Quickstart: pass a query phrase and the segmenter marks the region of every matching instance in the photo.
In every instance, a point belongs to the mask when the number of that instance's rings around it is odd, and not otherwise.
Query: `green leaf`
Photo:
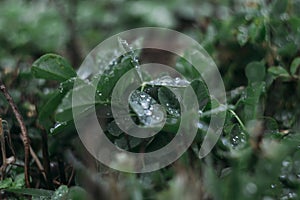
[[[184,56],[179,58],[177,62],[176,63],[175,69],[186,78],[189,80],[192,80],[197,79],[200,75],[196,68],[184,58],[190,57],[191,56],[187,53],[189,52],[185,52]]]
[[[280,66],[276,66],[278,67],[270,67],[268,70],[268,72],[276,76],[277,77],[290,77],[290,76],[287,70],[286,70],[282,67]]]
[[[11,178],[7,178],[1,181],[0,182],[0,189],[4,189],[9,188],[12,184],[13,182]]]
[[[272,7],[271,14],[275,16],[279,16],[278,15],[285,12],[287,8],[288,4],[288,0],[275,0],[272,5]]]
[[[91,199],[88,194],[86,190],[85,191],[82,187],[76,186],[72,186],[74,187],[69,188],[68,196],[68,200],[84,200]]]
[[[130,96],[129,102],[130,106],[134,112],[135,112],[138,117],[140,122],[144,125],[150,127],[160,125],[163,121],[164,117],[164,113],[161,107],[156,101],[154,98],[153,98],[148,94],[144,92],[138,91],[140,90],[135,90]]]
[[[120,148],[125,150],[129,150],[134,148],[140,145],[144,140],[141,138],[134,137],[130,136],[126,137],[122,136],[124,137],[119,138],[114,141],[116,145]]]
[[[97,94],[98,92],[97,98],[101,100],[101,101],[105,101],[110,98],[110,96],[114,87],[119,80],[125,73],[134,68],[131,58],[126,57],[122,62],[114,66],[113,67],[108,74],[103,74],[93,77],[92,83],[96,85],[97,85]]]
[[[108,124],[107,127],[107,131],[112,135],[116,137],[120,136],[123,132],[124,131],[120,129],[115,120],[114,120]]]
[[[294,42],[287,42],[287,43],[283,45],[283,46],[278,49],[278,54],[281,56],[287,57],[291,57],[295,55],[297,52],[298,47],[297,46]]]
[[[74,123],[73,120],[68,120],[70,121],[60,121],[62,122],[58,121],[56,122],[53,128],[50,128],[50,133],[51,135],[55,135],[62,132],[67,131],[72,128],[74,127]]]
[[[79,83],[85,83],[80,79],[76,77],[77,78],[72,78],[64,82],[60,83],[59,90],[56,91],[49,95],[48,100],[41,108],[39,112],[38,119],[40,124],[44,126],[48,131],[53,124],[54,116],[55,112],[58,108],[62,102],[67,93],[72,89],[75,81]],[[69,118],[65,120],[72,120]],[[71,102],[69,102],[70,104],[71,106]]]
[[[16,189],[20,188],[23,188],[25,184],[25,181],[24,174],[18,174],[15,178],[13,183],[11,187],[12,188]]]
[[[62,57],[58,55],[52,54],[47,54],[41,57],[33,63],[31,71],[36,78],[40,78],[48,80],[55,80],[61,82],[65,81],[73,77],[76,77],[77,75],[76,73],[69,63]]]
[[[191,82],[191,86],[193,89],[197,97],[198,101],[199,109],[202,110],[203,110],[209,101],[210,99],[210,97],[207,86],[204,81],[200,80],[195,80]]]
[[[263,114],[259,112],[260,106],[260,98],[262,94],[264,91],[265,83],[263,82],[259,82],[261,83],[253,83],[251,84],[247,87],[244,102],[244,121],[246,122],[256,119],[260,115]]]
[[[180,77],[175,78],[175,79],[169,76],[170,75],[167,75],[160,77],[154,80],[147,82],[143,83],[152,86],[168,86],[174,88],[184,88],[190,85],[190,82],[185,79],[179,78]]]
[[[161,132],[157,134],[156,134],[153,140],[148,144],[146,148],[146,152],[152,152],[162,148],[168,144],[174,137],[174,134],[165,132]]]
[[[274,119],[270,117],[263,117],[262,119],[264,123],[265,133],[266,134],[276,135],[279,131],[278,125],[275,119]]]
[[[63,200],[67,199],[68,193],[68,187],[65,185],[61,185],[54,193],[51,197],[51,200]]]
[[[248,42],[249,38],[248,28],[244,26],[240,26],[238,29],[237,40],[241,46],[243,46]]]
[[[242,129],[239,124],[234,124],[232,128],[230,134],[230,142],[233,148],[235,149],[239,149],[244,148],[248,141],[248,136]]]
[[[300,65],[300,57],[298,57],[294,59],[291,65],[290,70],[291,74],[294,75],[296,74],[298,69]]]
[[[52,118],[54,114],[56,109],[57,109],[65,95],[65,94],[58,91],[56,91],[50,95],[48,100],[41,108],[38,115],[38,119],[39,123],[45,127],[47,130],[52,123]]]
[[[82,112],[87,112],[84,114],[88,114],[89,109],[93,108],[94,105],[98,103],[102,103],[100,100],[96,101],[95,96],[91,96],[90,94],[95,90],[95,86],[94,86],[90,84],[82,83],[77,86],[67,93],[63,99],[60,105],[58,106],[56,116],[55,114],[55,119],[58,121],[69,121],[73,119],[72,109],[77,108],[77,109],[82,108]],[[76,106],[74,103],[73,105],[72,96],[75,91],[78,98],[76,102]]]
[[[245,72],[249,82],[259,82],[264,81],[265,76],[266,72],[264,64],[261,62],[250,62],[246,67]]]
[[[160,87],[158,91],[158,97],[159,101],[165,108],[168,114],[178,117],[177,116],[181,115],[180,114],[180,105],[175,94],[169,89],[166,87]]]
[[[54,192],[50,190],[39,189],[29,188],[23,188],[21,189],[6,189],[6,191],[11,192],[17,194],[25,195],[29,195],[35,197],[48,197],[50,198],[53,194]]]

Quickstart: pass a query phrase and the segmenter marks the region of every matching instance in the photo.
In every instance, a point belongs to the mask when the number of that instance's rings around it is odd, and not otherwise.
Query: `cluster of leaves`
[[[56,191],[41,189],[24,189],[24,177],[19,175],[23,170],[19,165],[13,166],[8,177],[0,182],[0,189],[4,190],[12,197],[19,197],[20,194],[47,199],[83,199],[102,196],[114,199],[238,199],[298,199],[300,195],[300,162],[299,145],[300,111],[297,105],[300,99],[299,69],[300,63],[300,8],[299,1],[280,0],[268,1],[209,1],[184,3],[177,1],[173,4],[159,5],[162,2],[130,1],[124,9],[117,0],[110,3],[78,3],[78,19],[83,37],[95,39],[87,41],[87,45],[94,44],[100,38],[87,28],[96,24],[93,13],[100,13],[96,6],[113,10],[102,15],[100,27],[116,28],[120,18],[125,27],[133,21],[138,25],[157,25],[181,28],[180,23],[193,21],[200,29],[188,28],[183,30],[201,43],[218,64],[227,90],[228,106],[223,106],[210,97],[205,84],[193,67],[185,59],[179,59],[174,67],[189,80],[174,79],[169,76],[162,76],[156,80],[148,80],[128,98],[132,118],[139,126],[150,127],[160,125],[162,118],[166,115],[166,122],[160,133],[151,138],[141,139],[126,135],[118,126],[110,111],[111,93],[115,84],[128,71],[135,68],[134,55],[124,55],[117,59],[102,63],[105,70],[85,80],[78,76],[75,70],[63,57],[53,54],[47,54],[35,61],[31,69],[27,68],[3,72],[3,77],[22,113],[26,113],[25,120],[34,149],[42,149],[40,134],[44,129],[49,135],[49,150],[53,180],[59,180]],[[99,121],[105,125],[105,134],[117,146],[128,151],[137,152],[141,151],[149,152],[161,148],[171,141],[178,129],[181,117],[180,103],[173,92],[191,85],[197,96],[201,116],[198,123],[198,133],[191,147],[171,166],[155,172],[136,175],[117,172],[103,166],[89,157],[79,141],[73,124],[72,107],[72,93],[75,91],[84,95],[85,91],[91,87],[97,92],[94,97],[97,108]],[[37,53],[59,49],[66,38],[47,43],[34,36],[36,23],[29,23],[29,30],[18,30],[23,33],[23,37],[6,36],[7,32],[0,32],[0,41],[5,38],[4,44],[9,44],[6,51],[0,50],[2,67],[7,65],[5,58],[16,61],[6,53],[17,49],[22,54],[26,49],[26,44],[32,47],[38,46]],[[226,120],[222,135],[210,155],[203,159],[199,159],[199,149],[205,135],[211,116],[220,112],[226,113]],[[4,102],[1,106],[1,112],[12,126],[10,130],[17,155],[22,158],[23,154],[20,141],[17,137],[18,129],[11,114],[7,112],[8,105]],[[64,32],[63,24],[55,24],[61,28],[47,31],[58,15],[50,8],[46,13],[53,17],[29,16],[40,19],[39,23],[44,24],[47,34],[54,34]],[[23,5],[17,4],[16,10],[11,10],[10,2],[6,1],[1,8],[1,15],[8,15],[17,22],[30,18],[21,18],[20,9]],[[32,181],[42,188],[50,189],[51,185],[41,178],[34,164],[32,164]],[[74,179],[66,167],[63,171],[70,180],[66,182],[61,174],[61,167],[70,164],[76,171]],[[7,26],[15,23],[0,22],[0,31],[2,25],[15,33],[16,27]],[[127,165],[122,158],[117,165]],[[73,88],[75,82],[81,82],[78,88]],[[37,36],[42,35],[43,29],[39,29]],[[36,13],[22,8],[22,12]],[[70,148],[78,159],[70,155]],[[200,8],[204,12],[198,13],[196,8]],[[154,10],[160,10],[160,16]],[[179,16],[180,20],[175,20],[175,16]],[[83,167],[79,160],[87,165]],[[69,188],[65,185],[77,185]],[[82,103],[91,101],[83,99]],[[1,103],[5,101],[1,95]],[[17,163],[23,163],[18,158]],[[88,106],[79,104],[75,106]],[[14,87],[17,83],[20,87]]]

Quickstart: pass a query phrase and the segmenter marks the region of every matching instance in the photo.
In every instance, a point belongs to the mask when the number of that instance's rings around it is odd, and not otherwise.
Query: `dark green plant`
[[[20,129],[4,97],[0,94],[1,104],[0,111],[1,117],[7,121],[16,155],[16,165],[10,164],[0,184],[4,197],[22,199],[26,194],[38,199],[83,199],[97,197],[116,199],[220,199],[224,200],[265,199],[300,199],[300,161],[299,146],[300,110],[298,106],[300,98],[299,70],[300,66],[300,4],[298,0],[224,1],[215,1],[175,1],[163,3],[159,1],[130,1],[123,5],[121,1],[109,1],[76,2],[76,19],[70,24],[60,18],[55,4],[37,2],[30,4],[26,1],[19,3],[7,1],[0,2],[0,57],[1,77],[24,117],[33,149],[42,163],[45,173],[44,175],[34,160],[30,159],[32,189],[25,187],[23,173],[24,154],[21,140],[19,138]],[[214,59],[222,75],[227,92],[227,107],[210,98],[206,85],[190,63],[180,57],[173,67],[185,76],[197,95],[200,116],[197,135],[191,147],[173,164],[156,172],[141,174],[130,174],[118,172],[107,168],[90,157],[79,140],[74,126],[72,112],[72,95],[74,82],[82,82],[82,86],[75,91],[84,93],[89,86],[96,88],[95,101],[99,119],[105,126],[105,134],[116,145],[128,151],[154,151],[166,145],[174,136],[180,124],[180,105],[176,97],[161,81],[176,82],[163,74],[160,79],[142,85],[129,97],[130,114],[135,123],[142,126],[156,126],[157,122],[147,116],[148,110],[162,106],[167,117],[166,123],[160,133],[153,137],[144,140],[126,135],[118,126],[111,113],[110,106],[113,87],[124,74],[134,68],[131,55],[124,55],[110,64],[104,64],[105,71],[89,78],[89,84],[78,77],[75,68],[65,58],[56,54],[66,55],[74,65],[69,46],[69,35],[58,36],[75,25],[82,53],[112,33],[135,26],[158,26],[171,27],[186,33],[199,41]],[[210,120],[210,116],[219,112],[226,113],[226,120],[222,134],[212,151],[204,160],[198,157],[200,145],[203,140]],[[71,2],[61,5],[67,14],[72,14]],[[155,10],[163,9],[164,17],[157,21]],[[50,8],[44,12],[32,12],[46,5]],[[142,109],[144,99],[149,99],[150,105]],[[171,84],[174,90],[188,85]],[[32,18],[22,18],[29,13],[33,13]],[[56,24],[55,28],[49,29],[51,24]],[[56,53],[39,56],[48,52]],[[31,60],[37,59],[31,66]]]

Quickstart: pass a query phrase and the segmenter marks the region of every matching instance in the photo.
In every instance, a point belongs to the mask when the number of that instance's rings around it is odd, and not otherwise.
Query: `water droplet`
[[[246,186],[246,191],[250,194],[255,194],[257,191],[257,186],[253,183],[248,183]]]
[[[164,112],[160,109],[162,109],[152,97],[146,93],[136,90],[131,94],[129,104],[130,102],[131,107],[135,112],[138,115],[140,122],[147,126],[153,126],[159,124],[157,123],[161,123],[164,118]]]
[[[145,113],[148,117],[149,116],[153,114],[152,113],[150,110],[146,110]]]
[[[62,93],[64,92],[64,89],[60,84],[59,88],[59,92]]]
[[[144,109],[148,109],[149,107],[149,101],[145,100],[143,100],[141,101],[141,105]]]
[[[288,167],[290,164],[290,162],[288,161],[283,161],[282,164],[283,167]]]
[[[284,13],[280,15],[280,19],[283,21],[286,21],[290,18],[288,13]]]
[[[132,60],[131,62],[132,62],[138,74],[141,81],[143,81],[143,79],[140,67],[139,62],[135,53],[132,46],[129,45],[127,41],[122,39],[119,36],[118,40],[121,47],[122,48],[126,51],[125,52],[129,53],[130,56]]]
[[[198,113],[200,116],[204,113],[203,112],[202,110],[199,110]]]
[[[66,125],[67,125],[67,122],[56,122],[56,123],[53,128],[50,129],[50,133],[52,133],[57,129]]]
[[[244,146],[246,143],[246,135],[243,131],[242,133],[239,129],[237,130],[233,130],[233,132],[230,139],[231,143],[233,148],[240,148],[244,147]]]
[[[110,117],[112,115],[111,112],[107,112],[106,115],[106,116]]]
[[[98,90],[95,92],[99,95],[97,96],[102,96],[102,94],[100,90]]]
[[[202,122],[198,122],[197,125],[197,126],[200,130],[207,131],[208,130],[208,126]]]
[[[151,118],[152,118],[151,121],[152,125],[154,125],[162,123],[164,118],[164,113],[161,106],[156,105],[154,106],[155,108],[153,110]]]
[[[190,83],[190,82],[184,79],[182,79],[178,77],[174,79],[171,77],[167,75],[168,76],[163,76],[154,80],[147,82],[146,83],[146,84],[154,86],[157,85],[166,86],[183,87],[187,87]]]

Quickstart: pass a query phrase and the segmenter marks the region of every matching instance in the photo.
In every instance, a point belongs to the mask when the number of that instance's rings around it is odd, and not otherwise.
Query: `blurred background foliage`
[[[1,0],[0,5],[0,75],[24,116],[33,149],[45,163],[45,152],[49,150],[49,170],[51,175],[46,182],[33,161],[31,174],[33,186],[42,190],[25,190],[22,176],[23,150],[19,134],[20,130],[4,97],[0,94],[0,116],[7,121],[18,159],[15,165],[9,167],[6,178],[0,182],[1,194],[3,198],[22,199],[21,194],[28,194],[46,199],[84,199],[88,198],[107,199],[218,199],[226,200],[257,199],[300,199],[300,156],[299,152],[300,132],[300,110],[298,106],[300,99],[299,69],[300,61],[300,0],[213,0],[209,1],[185,0],[160,1],[108,0],[67,0],[63,1],[47,0]],[[197,154],[198,142],[202,140],[200,133],[192,147],[177,161],[169,167],[152,173],[140,174],[127,174],[108,169],[95,161],[85,150],[73,129],[63,129],[63,133],[47,137],[51,127],[55,127],[55,109],[49,113],[51,120],[46,122],[41,126],[38,116],[40,109],[57,90],[58,83],[34,78],[30,71],[33,61],[47,53],[55,53],[66,57],[75,69],[78,69],[85,56],[100,42],[112,35],[129,29],[147,26],[154,26],[170,28],[185,33],[199,42],[213,58],[222,74],[228,97],[228,103],[235,108],[227,112],[227,119],[222,136],[210,155],[201,161]],[[187,63],[179,61],[176,66],[177,70],[189,76],[193,75]]]

